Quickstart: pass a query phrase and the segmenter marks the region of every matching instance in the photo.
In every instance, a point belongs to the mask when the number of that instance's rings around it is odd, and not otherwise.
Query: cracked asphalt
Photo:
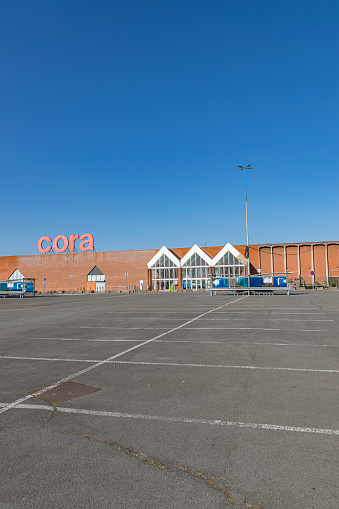
[[[339,470],[338,459],[339,428],[338,417],[339,340],[338,327],[339,291],[308,291],[286,296],[213,296],[202,292],[194,293],[46,295],[23,299],[1,299],[0,304],[0,423],[1,445],[0,509],[60,508],[123,509],[175,508],[334,509],[339,508],[338,489]],[[73,380],[104,389],[57,405],[27,393],[58,384],[64,380]]]

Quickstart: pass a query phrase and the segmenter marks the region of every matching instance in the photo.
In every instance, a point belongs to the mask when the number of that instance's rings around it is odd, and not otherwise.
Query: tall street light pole
[[[246,170],[249,169],[253,169],[252,165],[250,164],[244,167],[242,166],[236,166],[241,170],[245,170],[245,203],[246,223],[246,248],[247,260],[247,264],[248,278],[250,275],[250,269],[249,248],[248,227],[247,201],[247,196],[246,175]]]

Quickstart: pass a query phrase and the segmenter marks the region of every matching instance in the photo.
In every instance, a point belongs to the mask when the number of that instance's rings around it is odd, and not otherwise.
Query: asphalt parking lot
[[[310,292],[286,296],[232,296],[195,293],[46,295],[23,299],[1,299],[0,304],[0,349],[1,509],[17,508],[132,509],[169,508],[338,509],[339,378],[338,327],[339,291]],[[53,397],[44,399],[43,389],[61,390],[67,380],[102,389],[55,405]]]

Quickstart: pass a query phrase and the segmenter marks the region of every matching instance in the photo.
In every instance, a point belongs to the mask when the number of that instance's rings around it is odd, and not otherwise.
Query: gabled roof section
[[[9,276],[9,280],[19,280],[24,279],[24,275],[17,269]]]
[[[171,248],[171,251],[181,260],[186,254],[190,249],[189,247],[187,248]]]
[[[229,243],[228,242],[214,258],[213,257],[212,263],[213,267],[227,252],[229,252],[239,260],[243,265],[247,265],[247,259]]]
[[[194,253],[196,253],[205,261],[208,266],[212,265],[212,258],[196,244],[185,254],[185,255],[181,260],[181,265],[183,266],[190,258]]]
[[[104,275],[102,271],[96,266],[88,273],[88,276],[91,276]]]
[[[160,259],[162,255],[166,256],[172,261],[175,266],[179,267],[180,264],[180,260],[175,253],[174,253],[165,246],[163,246],[153,257],[148,263],[147,265],[149,269]]]

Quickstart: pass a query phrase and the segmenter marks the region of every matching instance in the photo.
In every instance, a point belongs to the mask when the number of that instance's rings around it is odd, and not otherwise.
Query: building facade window
[[[211,272],[210,266],[196,251],[182,266],[182,279],[183,289],[193,289],[193,290],[210,288],[210,284]]]
[[[164,290],[175,289],[178,285],[178,268],[170,258],[166,254],[162,254],[154,263],[150,268],[151,270],[152,284],[152,288],[158,290]]]
[[[244,275],[244,270],[245,268],[238,258],[235,257],[232,253],[228,251],[215,263],[214,268],[214,273],[216,277],[230,278],[235,277],[235,278]]]
[[[200,290],[209,289],[212,284],[212,276],[218,278],[227,278],[230,283],[236,283],[238,278],[245,274],[245,267],[246,259],[228,242],[213,259],[207,252],[195,244],[181,259],[174,250],[171,250],[163,246],[148,263],[149,274],[148,279],[152,289],[161,290],[181,289],[186,290]]]

